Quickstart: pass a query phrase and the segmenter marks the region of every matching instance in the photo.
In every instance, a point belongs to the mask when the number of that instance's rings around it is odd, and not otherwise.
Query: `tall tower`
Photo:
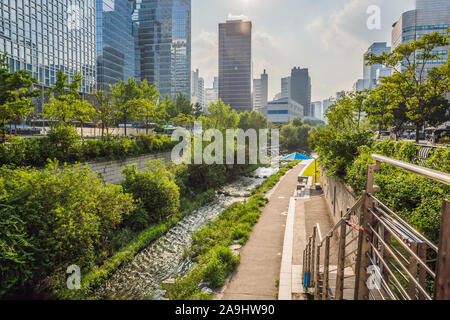
[[[291,72],[290,88],[290,94],[292,99],[303,106],[304,110],[304,116],[307,117],[311,116],[311,79],[309,75],[309,72],[307,68],[293,68]]]
[[[167,93],[174,99],[178,93],[182,93],[188,98],[190,97],[191,89],[191,0],[140,0],[134,2],[134,8],[132,17],[135,45],[136,75],[139,80],[147,79],[148,83],[157,83],[160,92],[164,97]]]
[[[265,69],[263,74],[261,74],[261,79],[254,79],[253,82],[253,109],[256,110],[262,108],[263,108],[267,105],[268,99],[268,75]]]
[[[223,102],[239,112],[244,111],[251,111],[252,107],[251,84],[251,47],[252,23],[240,20],[233,20],[219,24],[219,97]]]
[[[120,79],[126,81],[130,78],[135,76],[134,54],[134,42],[132,30],[132,22],[131,17],[133,5],[129,0],[96,0],[97,36],[97,76],[98,88],[105,91],[109,90],[109,85],[117,83]]]

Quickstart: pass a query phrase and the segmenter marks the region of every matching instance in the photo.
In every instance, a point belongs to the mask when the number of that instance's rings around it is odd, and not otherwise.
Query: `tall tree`
[[[123,123],[125,127],[124,131],[125,137],[127,134],[127,125],[129,121],[136,119],[139,110],[138,105],[132,100],[140,99],[142,96],[142,91],[137,84],[136,79],[131,78],[126,82],[121,80],[113,85],[110,85],[112,101],[113,105],[117,111],[117,121]]]
[[[10,123],[18,118],[22,119],[31,112],[31,98],[40,96],[40,91],[34,90],[33,85],[38,83],[36,79],[34,79],[28,71],[24,70],[10,72],[9,64],[6,53],[0,53],[0,119],[4,127],[8,122]]]
[[[418,40],[410,43],[398,46],[393,52],[389,53],[385,52],[379,56],[372,53],[367,54],[365,58],[368,62],[368,65],[381,64],[393,68],[396,72],[389,77],[386,77],[381,80],[381,85],[389,89],[397,106],[403,104],[405,105],[407,110],[406,114],[410,121],[414,122],[416,129],[416,141],[419,142],[420,136],[420,129],[426,122],[438,118],[441,114],[441,121],[445,123],[448,107],[440,97],[442,97],[442,91],[434,89],[443,87],[441,78],[434,76],[437,72],[429,72],[425,68],[426,64],[434,61],[440,59],[440,55],[436,53],[435,48],[440,47],[445,47],[450,43],[448,35],[441,35],[437,33],[425,35]],[[403,66],[407,70],[402,70]]]
[[[104,136],[104,131],[106,128],[106,133],[109,134],[109,128],[113,125],[115,116],[115,111],[111,102],[111,99],[108,93],[101,90],[97,90],[99,91],[94,91],[93,96],[94,96],[96,111],[96,117],[101,121],[102,133],[101,135]]]

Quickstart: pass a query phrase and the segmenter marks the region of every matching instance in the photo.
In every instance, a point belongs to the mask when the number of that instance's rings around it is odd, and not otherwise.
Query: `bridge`
[[[445,173],[378,155],[372,155],[377,164],[369,165],[366,188],[361,197],[326,234],[322,235],[319,223],[314,227],[303,251],[303,261],[301,273],[304,292],[311,298],[318,300],[450,300],[450,203],[447,199],[443,201],[439,245],[433,243],[376,197],[379,187],[374,184],[374,171],[379,170],[382,163],[414,173],[450,186],[450,175]],[[332,243],[337,241],[337,258],[333,257],[334,264],[330,263]]]

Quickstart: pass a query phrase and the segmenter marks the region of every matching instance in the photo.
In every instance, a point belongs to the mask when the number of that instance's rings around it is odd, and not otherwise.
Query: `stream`
[[[135,300],[159,298],[154,296],[154,292],[159,291],[161,282],[172,279],[176,276],[184,276],[193,264],[184,252],[190,247],[192,235],[210,221],[218,217],[222,211],[232,204],[247,199],[250,195],[251,190],[262,183],[269,176],[276,172],[277,168],[265,168],[261,167],[246,177],[241,177],[218,190],[216,198],[211,202],[193,212],[184,218],[174,227],[135,256],[131,262],[119,268],[95,293],[96,297],[102,299],[126,299]]]

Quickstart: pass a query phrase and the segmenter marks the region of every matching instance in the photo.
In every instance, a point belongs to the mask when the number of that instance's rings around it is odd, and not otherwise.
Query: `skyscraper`
[[[69,75],[69,79],[79,71],[84,77],[80,91],[84,93],[91,93],[96,87],[96,56],[95,45],[96,41],[95,0],[78,1],[62,0],[41,0],[38,5],[29,1],[17,0],[12,0],[0,2],[0,50],[7,53],[11,71],[28,70],[40,83],[41,89],[54,87],[57,71],[60,70]],[[39,111],[44,101],[43,94],[38,107]]]
[[[366,61],[364,58],[363,73],[363,81],[364,89],[368,89],[372,90],[372,89],[376,88],[378,82],[377,75],[381,71],[379,70],[386,69],[382,65],[376,64],[378,65],[372,65],[370,66],[366,65]],[[376,42],[371,45],[365,53],[364,56],[369,53],[372,53],[378,56],[384,52],[391,53],[391,48],[387,46],[387,42]]]
[[[263,74],[261,74],[261,79],[254,79],[253,82],[253,109],[256,110],[262,108],[263,108],[267,105],[268,99],[268,75],[265,69]]]
[[[416,0],[416,9],[408,11],[402,14],[399,20],[393,25],[392,36],[392,50],[403,44],[409,43],[419,39],[425,34],[429,34],[437,32],[443,35],[445,34],[450,25],[450,1],[446,0]],[[425,61],[424,70],[427,72],[434,68],[438,67],[447,61],[449,46],[435,48],[435,52],[441,56],[441,58],[433,61]],[[420,64],[424,63],[419,56],[413,56],[410,61]],[[406,70],[406,65],[398,66],[401,71]]]
[[[164,96],[168,93],[173,99],[180,92],[189,98],[191,89],[190,81],[191,77],[191,0],[135,0],[132,18],[133,22],[133,32],[135,43],[136,75],[139,80],[147,79],[148,83],[157,83],[160,93]]]
[[[290,94],[291,98],[304,107],[304,116],[307,117],[311,116],[311,79],[309,75],[309,72],[307,68],[293,68],[291,72],[290,88]]]
[[[233,20],[219,24],[219,98],[226,104],[230,105],[232,109],[239,111],[250,111],[252,107],[251,90],[251,49],[252,23],[239,20]]]
[[[290,85],[291,78],[290,76],[281,79],[281,98],[289,98],[290,96],[290,89],[291,83]]]
[[[316,102],[312,102],[311,107],[312,105],[311,110],[312,112],[311,117],[314,117],[315,119],[322,120],[323,116],[322,113],[323,115],[322,105],[322,101],[318,101]]]
[[[132,30],[132,21],[131,16],[133,8],[133,4],[128,0],[96,0],[97,56],[97,70],[98,88],[104,90],[109,90],[109,85],[116,83],[121,79],[125,81],[134,76],[135,67],[134,60],[135,55],[134,48],[134,42]]]

